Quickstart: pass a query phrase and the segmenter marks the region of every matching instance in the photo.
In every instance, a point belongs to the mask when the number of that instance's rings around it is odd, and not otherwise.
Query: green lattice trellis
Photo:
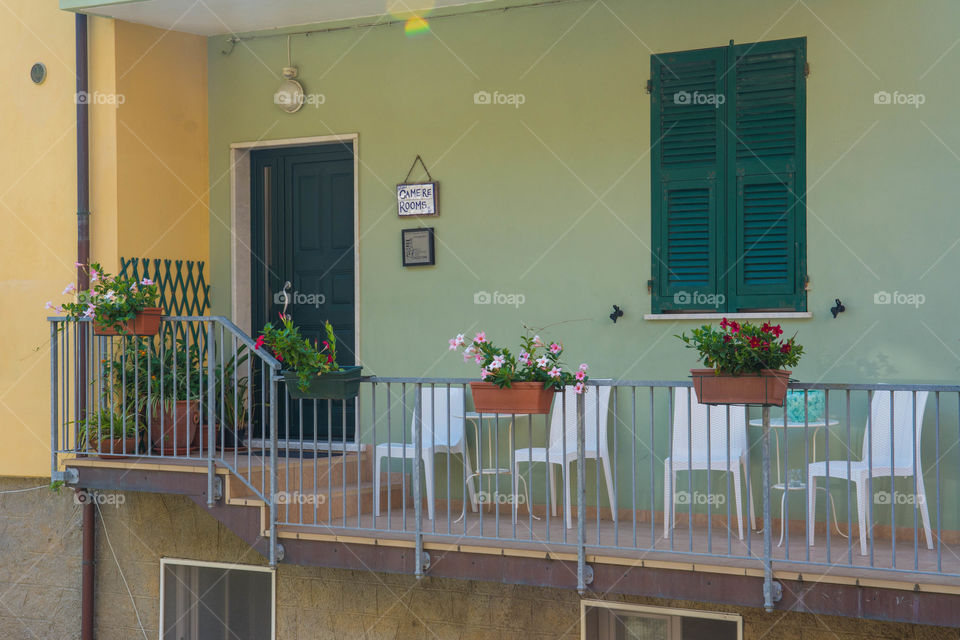
[[[206,314],[209,308],[209,286],[204,280],[204,261],[120,257],[120,275],[137,279],[148,278],[158,284],[160,292],[160,305],[164,310],[165,315],[176,316],[201,316]],[[196,323],[189,323],[190,339],[195,343],[201,342],[201,327]],[[176,338],[186,337],[186,323],[176,323]]]

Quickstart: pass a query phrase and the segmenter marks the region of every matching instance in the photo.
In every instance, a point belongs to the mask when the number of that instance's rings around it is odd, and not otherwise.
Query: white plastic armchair
[[[455,387],[431,387],[423,386],[413,414],[410,441],[406,443],[390,442],[377,445],[375,449],[375,470],[374,481],[377,485],[374,495],[375,513],[380,515],[381,473],[381,463],[384,458],[399,459],[415,459],[417,455],[415,442],[416,414],[418,407],[422,407],[421,419],[422,427],[422,457],[429,519],[434,520],[434,458],[436,454],[447,453],[461,455],[468,480],[474,475],[466,448],[463,413],[464,399],[464,389]],[[467,481],[467,488],[473,512],[477,510],[477,502],[473,482]]]
[[[675,516],[674,501],[674,491],[678,472],[718,471],[731,473],[734,490],[739,539],[744,539],[741,488],[741,469],[745,476],[749,461],[749,451],[746,426],[746,411],[744,405],[720,406],[701,405],[689,387],[676,387],[674,394],[671,455],[664,460],[664,537],[669,538],[674,525]],[[752,487],[748,486],[750,527],[756,530],[755,509]]]
[[[518,449],[514,451],[514,495],[517,495],[520,463],[548,462],[551,466],[549,473],[551,509],[553,515],[557,516],[557,492],[554,465],[559,466],[564,487],[566,527],[572,528],[572,514],[569,466],[578,460],[577,435],[577,395],[572,386],[566,386],[562,396],[558,395],[554,401],[551,417],[548,447]],[[584,458],[596,460],[602,465],[606,482],[609,502],[612,512],[616,510],[616,498],[613,487],[613,480],[608,442],[608,416],[611,387],[588,385],[584,391],[584,429],[585,435]]]
[[[810,463],[808,467],[808,506],[807,521],[809,546],[814,544],[814,518],[816,502],[816,478],[840,479],[855,483],[861,555],[867,555],[866,539],[869,530],[867,502],[870,478],[915,477],[916,489],[914,501],[921,514],[928,550],[933,548],[930,519],[924,484],[920,448],[923,420],[928,391],[915,392],[909,391],[874,391],[870,408],[870,418],[864,436],[860,461],[834,460]]]

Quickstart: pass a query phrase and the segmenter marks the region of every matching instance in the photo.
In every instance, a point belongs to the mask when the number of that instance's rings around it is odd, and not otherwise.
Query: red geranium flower
[[[751,337],[749,341],[749,343],[750,347],[755,348],[759,348],[761,344],[761,341],[756,337]]]
[[[255,343],[254,349],[257,350],[264,345],[265,336],[261,335],[257,339]]]
[[[786,343],[781,346],[780,351],[782,353],[789,353],[791,350],[791,345],[788,343]]]

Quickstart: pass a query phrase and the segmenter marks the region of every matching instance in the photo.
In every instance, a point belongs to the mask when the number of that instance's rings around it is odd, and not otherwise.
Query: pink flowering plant
[[[538,335],[521,337],[521,350],[515,356],[509,349],[496,346],[487,339],[485,332],[479,332],[469,344],[463,333],[449,340],[449,350],[463,349],[464,362],[472,361],[481,367],[481,380],[492,383],[501,388],[509,388],[513,382],[542,382],[545,388],[561,390],[568,385],[573,385],[577,393],[582,393],[587,379],[588,364],[581,364],[575,372],[565,371],[561,359],[563,347],[560,342],[545,343]]]
[[[94,262],[89,265],[77,263],[76,266],[85,270],[89,274],[90,290],[79,291],[74,283],[69,283],[61,295],[73,295],[73,301],[57,306],[51,301],[46,303],[46,308],[64,314],[71,320],[92,319],[99,328],[121,331],[125,322],[134,319],[135,315],[149,307],[156,307],[159,299],[159,288],[152,280],[145,278],[138,281],[134,278],[112,276],[103,270],[99,263]]]
[[[291,315],[280,313],[281,324],[276,326],[268,322],[263,329],[255,344],[256,350],[266,347],[274,357],[287,369],[297,373],[299,389],[306,392],[312,378],[331,371],[338,371],[339,367],[336,362],[336,341],[333,328],[329,321],[325,322],[326,339],[322,341],[315,340],[312,344],[309,339],[301,336],[299,328],[294,324]]]
[[[692,330],[692,337],[685,334],[676,336],[699,353],[699,358],[706,367],[715,369],[717,374],[736,375],[747,373],[756,373],[763,369],[787,369],[797,365],[803,352],[803,347],[795,342],[795,336],[785,339],[781,337],[784,333],[780,325],[741,323],[723,318],[718,329],[708,325]]]

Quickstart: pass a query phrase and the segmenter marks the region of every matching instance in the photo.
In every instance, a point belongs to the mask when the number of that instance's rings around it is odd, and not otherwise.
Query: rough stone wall
[[[49,489],[49,479],[35,478],[0,478],[0,639],[66,639],[79,637],[81,568],[81,551],[80,506],[73,501],[73,491],[64,489],[57,495]]]
[[[278,639],[283,640],[367,639],[390,640],[430,638],[464,640],[579,638],[579,597],[571,591],[429,577],[418,582],[412,576],[281,565],[277,575]],[[186,498],[153,494],[102,494],[97,539],[97,640],[125,640],[158,637],[159,559],[165,557],[265,565],[264,558]],[[0,493],[0,639],[79,638],[80,533],[79,510],[67,488],[58,496],[45,488],[17,493]],[[745,640],[946,640],[959,638],[958,630],[804,614],[766,614],[762,610],[706,605],[701,603],[622,597],[618,601],[740,613],[744,618]],[[0,479],[0,492],[41,486],[44,480]]]

